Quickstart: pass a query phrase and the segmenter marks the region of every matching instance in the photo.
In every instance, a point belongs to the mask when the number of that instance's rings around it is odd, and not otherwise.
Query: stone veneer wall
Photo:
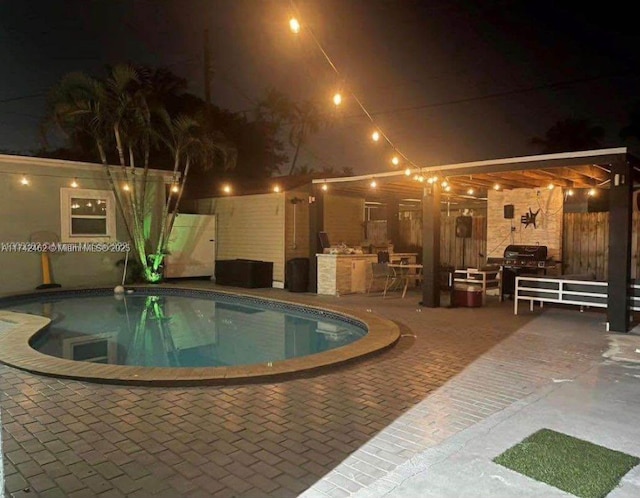
[[[541,189],[514,189],[499,191],[492,190],[488,192],[487,213],[487,257],[502,257],[505,247],[510,244],[543,245],[548,246],[548,255],[558,260],[562,260],[563,208],[563,202],[564,198],[562,189],[556,188],[552,190],[540,188]],[[521,223],[521,217],[529,212],[530,208],[534,213],[539,210],[536,220],[537,229],[531,225],[527,227]],[[504,205],[514,204],[514,219],[504,219]],[[516,231],[511,231],[514,226]]]

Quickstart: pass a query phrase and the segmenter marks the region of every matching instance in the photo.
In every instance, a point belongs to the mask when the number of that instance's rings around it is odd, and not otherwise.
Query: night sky
[[[72,1],[0,0],[0,149],[26,153],[39,147],[38,126],[44,114],[45,93],[67,72],[77,69],[100,75],[105,63],[131,62],[166,66],[190,82],[190,91],[202,97],[203,31],[209,29],[213,67],[212,101],[232,111],[250,111],[269,85],[297,99],[313,99],[334,115],[332,127],[312,138],[300,163],[315,166],[352,167],[356,173],[389,171],[390,150],[369,140],[371,127],[348,94],[353,91],[396,146],[419,166],[535,154],[528,142],[562,118],[587,118],[606,129],[605,146],[625,145],[618,136],[634,104],[640,100],[640,31],[632,22],[634,15],[623,2],[609,2],[589,7],[586,2],[433,0],[282,0]],[[293,35],[287,27],[293,4],[303,24],[309,24],[341,74],[335,75],[307,34]],[[335,87],[342,87],[348,99],[336,114],[330,101]]]

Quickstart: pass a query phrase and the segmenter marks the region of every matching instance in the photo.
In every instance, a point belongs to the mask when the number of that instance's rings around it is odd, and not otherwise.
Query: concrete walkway
[[[5,495],[36,497],[277,497],[299,496],[317,498],[399,496],[554,496],[562,493],[491,463],[492,458],[539,428],[546,427],[640,456],[640,439],[635,421],[640,414],[640,370],[635,363],[640,337],[606,335],[601,314],[555,309],[513,316],[511,304],[492,301],[478,309],[425,309],[417,306],[418,294],[409,294],[406,299],[361,295],[336,298],[268,290],[260,294],[319,305],[330,303],[380,315],[398,322],[404,334],[396,347],[377,356],[313,376],[273,384],[188,388],[148,388],[102,385],[36,376],[0,365],[0,411]],[[618,496],[638,496],[638,474],[635,468],[616,492]]]
[[[364,488],[351,490],[348,494],[360,498],[392,497],[396,498],[451,497],[511,497],[515,496],[548,497],[572,495],[514,472],[492,462],[493,458],[541,428],[548,428],[640,457],[640,426],[634,422],[640,414],[640,335],[603,334],[602,314],[578,313],[573,310],[548,310],[470,365],[467,369],[376,436],[302,496],[306,498],[347,495],[346,482],[354,467],[359,467],[393,436],[415,434],[438,424],[438,414],[442,407],[454,403],[469,404],[477,408],[495,406],[506,396],[513,396],[513,390],[532,390],[529,394],[453,435],[445,435],[437,441],[423,441],[424,450],[415,452],[409,459]],[[640,465],[630,471],[609,497],[640,497]]]

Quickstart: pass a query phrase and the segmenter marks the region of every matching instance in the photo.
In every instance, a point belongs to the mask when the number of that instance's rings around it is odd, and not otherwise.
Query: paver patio
[[[418,295],[382,300],[379,295],[332,298],[267,290],[267,296],[319,304],[332,303],[377,313],[402,325],[403,336],[394,348],[378,355],[308,377],[271,384],[182,388],[145,388],[102,385],[37,376],[0,365],[0,403],[6,495],[14,496],[71,497],[166,496],[247,497],[344,496],[363,490],[418,453],[523,398],[552,379],[582,371],[599,358],[607,342],[604,334],[588,333],[578,340],[577,331],[548,330],[548,320],[541,329],[531,325],[538,319],[529,314],[513,316],[510,304],[494,302],[480,309],[425,309],[417,306]],[[592,322],[601,316],[573,313],[572,317]]]

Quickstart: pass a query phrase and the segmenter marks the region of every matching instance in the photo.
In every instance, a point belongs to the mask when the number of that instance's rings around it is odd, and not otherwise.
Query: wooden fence
[[[606,280],[608,276],[608,259],[610,212],[597,212],[593,213],[565,213],[563,223],[563,274],[594,274],[597,280]],[[638,253],[640,246],[640,214],[634,209],[632,222],[631,278],[640,278],[640,260]]]
[[[472,236],[468,238],[460,238],[455,236],[455,216],[449,217],[442,216],[441,221],[440,256],[442,264],[450,265],[457,268],[466,267],[473,267],[478,268],[486,263],[486,217],[477,216],[472,217]],[[421,251],[422,245],[422,221],[418,219],[404,219],[399,221],[399,241],[393,241],[398,249],[409,251]],[[386,221],[367,221],[367,233],[369,239],[386,239]]]
[[[562,273],[571,275],[592,274],[599,280],[606,280],[608,276],[609,212],[595,212],[593,213],[564,213],[563,226]],[[485,216],[473,216],[472,238],[463,239],[455,236],[455,216],[449,217],[442,216],[441,221],[440,257],[442,263],[458,267],[480,267],[486,263],[486,233],[487,225]],[[414,250],[421,250],[422,240],[422,223],[420,219],[404,219],[400,221],[400,246]],[[640,213],[634,210],[632,224],[631,278],[640,278]],[[369,227],[382,238],[386,237],[386,221],[367,222]]]

